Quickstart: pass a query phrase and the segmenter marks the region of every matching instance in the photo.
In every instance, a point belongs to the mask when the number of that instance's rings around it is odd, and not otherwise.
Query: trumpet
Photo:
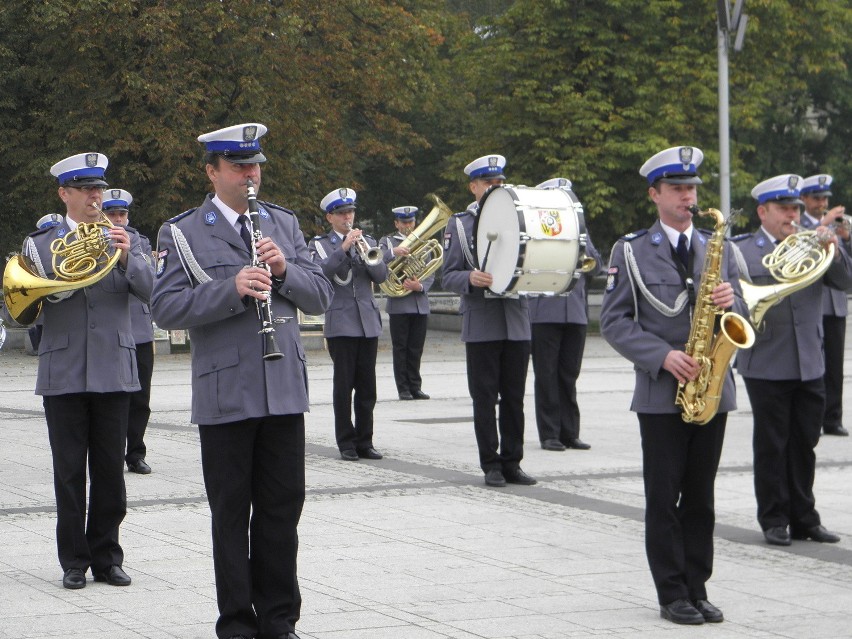
[[[852,230],[852,215],[843,214],[836,217],[830,226],[833,230],[842,230],[848,233]]]
[[[277,360],[284,356],[278,348],[274,335],[275,330],[273,325],[274,321],[272,314],[271,291],[264,291],[265,300],[255,299],[258,317],[262,326],[259,332],[263,337],[263,360]],[[257,253],[256,244],[263,236],[260,228],[256,192],[252,181],[248,179],[246,184],[248,204],[248,222],[252,238],[251,257],[252,261],[251,266],[259,266],[271,274],[271,270],[268,264],[260,261]]]
[[[355,241],[355,247],[364,262],[368,266],[373,266],[382,262],[383,258],[382,250],[378,247],[371,247],[363,237],[364,236],[359,236]],[[346,230],[352,230],[352,224],[349,222],[345,222]]]

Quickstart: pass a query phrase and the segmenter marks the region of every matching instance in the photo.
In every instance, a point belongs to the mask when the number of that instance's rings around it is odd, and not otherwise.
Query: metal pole
[[[718,75],[719,85],[718,89],[719,133],[719,180],[720,210],[726,218],[730,213],[731,196],[730,177],[729,121],[728,40],[728,35],[719,24],[717,28],[718,38]]]

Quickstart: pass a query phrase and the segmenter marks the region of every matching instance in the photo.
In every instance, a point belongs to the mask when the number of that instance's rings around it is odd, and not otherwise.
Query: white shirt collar
[[[224,203],[218,196],[218,194],[212,198],[213,204],[219,209],[231,225],[238,231],[240,230],[240,226],[238,219],[241,214],[237,212]]]
[[[672,247],[677,248],[678,243],[681,232],[665,224],[661,221],[660,223],[667,236]],[[691,245],[691,237],[693,230],[693,224],[689,224],[691,225],[683,232],[686,236],[687,240],[687,249],[689,249]]]

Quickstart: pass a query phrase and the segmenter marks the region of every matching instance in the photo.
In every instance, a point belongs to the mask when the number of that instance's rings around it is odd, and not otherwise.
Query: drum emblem
[[[562,226],[558,210],[539,210],[539,215],[542,231],[546,236],[558,236],[562,231]]]

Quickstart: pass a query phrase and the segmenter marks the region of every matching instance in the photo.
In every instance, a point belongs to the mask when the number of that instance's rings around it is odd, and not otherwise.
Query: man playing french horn
[[[785,173],[763,181],[752,189],[761,226],[756,232],[735,238],[734,244],[742,255],[741,273],[756,286],[746,288],[746,299],[759,297],[752,290],[766,290],[765,296],[776,302],[760,318],[755,344],[749,351],[740,351],[736,367],[743,378],[751,404],[754,423],[753,446],[757,518],[768,544],[790,546],[792,538],[831,543],[839,541],[839,537],[824,528],[815,506],[813,487],[816,461],[814,449],[819,440],[825,400],[822,319],[822,283],[841,290],[852,286],[852,260],[828,228],[822,225],[814,231],[806,231],[799,225],[801,176]],[[783,253],[790,257],[780,265],[788,272],[796,272],[800,265],[823,269],[824,274],[803,287],[795,280],[781,287],[770,268]],[[805,283],[810,274],[803,268],[798,280]]]
[[[657,593],[661,617],[678,624],[698,624],[723,621],[723,613],[707,600],[706,584],[713,568],[714,484],[723,443],[728,412],[736,408],[734,379],[725,361],[721,399],[714,416],[705,423],[686,421],[675,402],[679,383],[696,380],[701,369],[699,362],[685,351],[696,304],[744,312],[736,266],[722,234],[708,234],[693,227],[693,210],[697,203],[698,168],[704,156],[701,150],[693,146],[671,147],[652,156],[639,171],[648,181],[648,192],[660,217],[651,227],[622,237],[613,247],[601,313],[601,334],[617,351],[634,364],[636,381],[631,409],[638,414],[642,444],[643,474],[646,501],[645,530],[646,553]],[[702,273],[702,267],[716,237],[720,245],[711,248],[721,252],[716,272]],[[720,280],[703,300],[702,282],[710,278]]]
[[[140,390],[131,325],[129,301],[131,294],[147,304],[151,295],[153,274],[142,254],[138,232],[112,225],[100,212],[108,158],[100,153],[83,153],[64,159],[50,169],[59,182],[58,194],[66,206],[65,219],[57,225],[47,226],[29,235],[23,244],[23,269],[18,276],[9,276],[11,261],[4,276],[4,290],[21,293],[6,300],[8,310],[15,319],[29,325],[40,313],[44,328],[39,347],[39,366],[35,393],[42,395],[52,455],[57,512],[56,538],[64,588],[78,589],[86,587],[86,570],[91,569],[95,580],[126,587],[132,581],[122,568],[124,554],[119,541],[119,527],[127,511],[124,477],[124,450],[131,392]],[[27,291],[40,288],[46,292],[43,299],[27,299]],[[35,282],[18,286],[15,277],[30,277]],[[86,507],[87,468],[90,482],[88,511]]]

